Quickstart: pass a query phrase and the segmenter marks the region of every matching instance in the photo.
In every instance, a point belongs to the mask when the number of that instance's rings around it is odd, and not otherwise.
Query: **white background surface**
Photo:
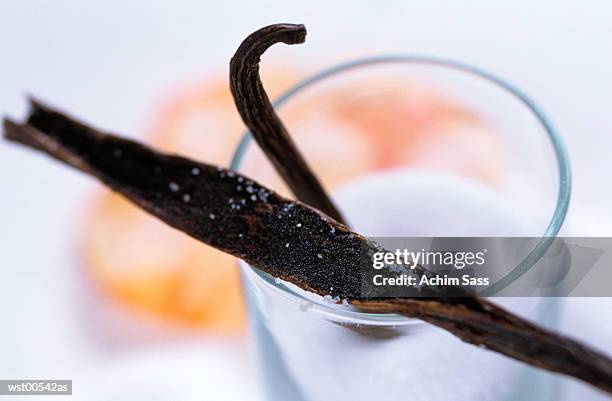
[[[210,71],[223,71],[240,40],[256,28],[274,22],[305,22],[309,31],[307,43],[298,49],[274,48],[274,57],[294,58],[315,68],[360,55],[390,52],[426,53],[458,59],[489,69],[517,84],[538,101],[558,128],[569,149],[574,172],[574,192],[570,215],[573,235],[612,235],[612,186],[610,180],[612,145],[612,3],[605,1],[508,1],[504,2],[406,1],[315,1],[258,2],[213,1],[172,2],[150,1],[5,1],[0,4],[0,112],[18,117],[24,112],[24,94],[33,93],[102,127],[138,136],[161,92]],[[0,246],[3,279],[0,283],[0,309],[3,315],[0,336],[0,378],[49,377],[74,377],[77,390],[77,373],[83,377],[128,371],[135,375],[134,385],[162,375],[169,366],[183,366],[201,372],[196,394],[208,394],[207,399],[221,399],[217,388],[238,379],[241,384],[225,395],[233,399],[254,399],[253,367],[242,354],[245,344],[198,337],[195,358],[180,345],[176,352],[132,351],[113,359],[84,340],[76,298],[79,283],[65,278],[75,276],[71,240],[80,203],[95,184],[75,172],[0,142],[0,167],[2,240]],[[603,301],[580,300],[568,304],[566,330],[612,351],[612,323],[595,321],[588,310],[602,310]],[[594,399],[595,394],[581,395],[582,387],[574,386],[567,392],[577,399]],[[99,358],[99,365],[80,368],[84,360],[90,361]],[[109,368],[109,359],[118,365]]]

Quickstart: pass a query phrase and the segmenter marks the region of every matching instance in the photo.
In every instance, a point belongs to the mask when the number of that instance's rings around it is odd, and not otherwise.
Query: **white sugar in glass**
[[[397,56],[360,60],[325,71],[303,82],[282,97],[280,114],[304,154],[335,199],[350,225],[363,235],[383,237],[482,236],[556,236],[563,221],[569,196],[569,172],[562,146],[551,127],[532,103],[511,87],[469,67],[432,59]],[[557,378],[495,353],[464,343],[445,331],[425,323],[397,315],[360,313],[347,305],[336,304],[241,264],[252,337],[258,350],[266,400],[380,400],[475,401],[546,400],[554,394]],[[282,192],[287,190],[258,148],[244,141],[237,150],[232,166]],[[492,300],[522,316],[554,327],[559,305],[543,298],[496,298]]]

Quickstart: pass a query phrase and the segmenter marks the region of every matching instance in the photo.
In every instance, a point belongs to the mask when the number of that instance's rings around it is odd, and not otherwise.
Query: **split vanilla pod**
[[[138,206],[173,227],[222,251],[242,259],[254,267],[315,293],[344,299],[353,306],[372,313],[396,313],[423,320],[450,332],[466,342],[483,347],[540,368],[574,377],[612,394],[612,360],[602,353],[576,341],[544,329],[497,306],[485,299],[465,294],[457,298],[457,288],[433,287],[427,297],[368,299],[360,295],[360,260],[364,253],[385,252],[380,246],[344,225],[341,216],[298,151],[271,105],[258,75],[259,56],[275,43],[297,44],[305,40],[306,31],[304,25],[276,24],[261,29],[246,38],[231,62],[230,86],[243,121],[300,201],[284,198],[262,185],[232,170],[157,151],[139,143],[90,127],[39,101],[30,100],[30,112],[23,122],[4,119],[4,135],[6,139],[37,150],[94,177]],[[419,266],[416,270],[420,274],[430,274]]]

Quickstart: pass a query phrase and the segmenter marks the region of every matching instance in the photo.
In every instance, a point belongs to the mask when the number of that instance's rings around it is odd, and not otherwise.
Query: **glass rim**
[[[272,102],[274,107],[278,108],[303,90],[337,74],[359,68],[384,64],[392,64],[403,63],[420,64],[456,70],[485,80],[511,95],[529,110],[543,129],[553,149],[558,173],[558,187],[555,209],[541,238],[525,259],[500,279],[479,293],[480,296],[490,296],[502,290],[524,274],[540,259],[550,246],[553,240],[558,234],[567,214],[571,195],[571,170],[567,153],[559,134],[541,108],[519,88],[494,74],[470,64],[440,57],[423,55],[403,54],[391,54],[359,58],[323,69],[292,86]],[[252,140],[251,132],[245,131],[235,150],[230,163],[230,169],[239,170],[241,162]],[[300,297],[297,293],[266,278],[264,273],[254,268],[257,274],[269,284],[293,295]],[[382,316],[377,314],[354,312],[369,316]],[[391,317],[399,317],[393,314],[382,314]]]
[[[296,303],[306,305],[303,310],[325,317],[332,318],[335,322],[340,323],[362,324],[370,326],[387,327],[404,326],[423,323],[419,320],[396,314],[386,313],[370,313],[361,311],[347,307],[341,307],[337,304],[332,303],[309,298],[292,289],[282,282],[277,282],[274,277],[267,273],[255,268],[240,259],[238,262],[239,268],[242,265],[256,276],[255,279],[259,280],[271,290],[280,296]]]

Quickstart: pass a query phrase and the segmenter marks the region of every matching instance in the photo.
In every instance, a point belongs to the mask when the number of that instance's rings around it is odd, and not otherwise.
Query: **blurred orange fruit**
[[[386,80],[360,84],[359,91],[349,85],[340,85],[319,93],[307,94],[283,107],[280,114],[306,158],[329,189],[368,171],[404,165],[419,166],[456,172],[493,185],[499,177],[500,145],[495,135],[474,115],[424,84]],[[82,244],[86,263],[95,281],[111,295],[131,307],[189,325],[225,332],[237,332],[243,327],[244,312],[236,263],[233,259],[170,228],[113,194],[106,192],[95,201],[88,213]],[[166,98],[164,104],[152,120],[149,141],[162,149],[211,163],[227,165],[244,129],[230,94],[226,76],[197,84],[191,85]],[[263,184],[289,196],[288,190],[260,150],[253,145],[243,160],[242,170]],[[296,80],[268,67],[264,69],[263,80],[272,99]]]

